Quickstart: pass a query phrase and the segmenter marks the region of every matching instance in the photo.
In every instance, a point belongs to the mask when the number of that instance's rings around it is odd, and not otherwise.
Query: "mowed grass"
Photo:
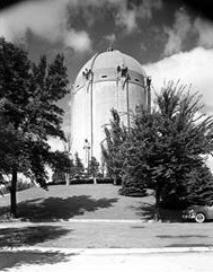
[[[17,194],[18,200],[18,211],[20,216],[32,222],[5,222],[0,223],[0,247],[9,246],[33,246],[79,248],[125,247],[129,248],[134,247],[167,247],[198,246],[213,246],[212,223],[201,224],[191,223],[182,223],[180,219],[175,211],[161,211],[164,217],[166,222],[158,222],[147,220],[152,218],[154,210],[154,199],[151,194],[145,197],[137,197],[139,198],[121,196],[118,192],[120,186],[106,185],[101,184],[97,185],[52,186],[50,186],[48,192],[38,188],[32,188]],[[9,200],[9,196],[0,198],[0,215],[3,216],[8,210]],[[70,221],[67,219],[112,219],[110,222],[101,221],[95,222]],[[138,221],[126,221],[118,222],[113,219],[136,219]]]
[[[145,219],[150,219],[153,217],[154,205],[154,199],[152,195],[149,195],[145,197],[131,197],[121,196],[118,192],[120,187],[109,184],[99,184],[95,185],[91,184],[92,185],[73,185],[67,186],[65,185],[49,186],[48,191],[36,187],[17,193],[18,209],[18,216],[33,221],[68,219]],[[5,213],[7,213],[9,209],[9,196],[0,198],[0,216],[5,218]]]

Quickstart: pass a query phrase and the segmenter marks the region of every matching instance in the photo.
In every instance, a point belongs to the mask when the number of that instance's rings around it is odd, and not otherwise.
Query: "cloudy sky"
[[[197,5],[195,9],[190,6],[190,1],[176,0],[68,0],[30,0],[17,3],[0,10],[0,36],[5,36],[8,41],[12,41],[19,44],[29,51],[30,56],[35,62],[44,53],[50,61],[58,52],[64,53],[70,81],[72,84],[78,71],[82,65],[98,51],[105,51],[110,44],[115,48],[134,57],[142,64],[148,75],[152,76],[153,84],[153,90],[158,91],[164,82],[172,79],[176,80],[180,79],[183,83],[192,84],[192,88],[202,94],[206,112],[213,113],[213,24],[211,18],[204,16],[206,11]],[[61,103],[65,111],[64,127],[68,132],[69,126],[69,95]],[[199,2],[194,0],[194,4]]]

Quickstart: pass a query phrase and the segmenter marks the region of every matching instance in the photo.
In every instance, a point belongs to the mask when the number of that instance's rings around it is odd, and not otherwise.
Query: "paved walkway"
[[[41,269],[46,272],[79,271],[105,272],[114,271],[132,271],[137,272],[141,271],[150,272],[169,272],[173,271],[178,272],[212,272],[213,262],[213,250],[204,250],[192,252],[183,248],[181,252],[175,252],[175,249],[170,249],[170,252],[164,253],[159,252],[159,250],[153,249],[151,253],[149,252],[144,253],[144,250],[136,249],[95,249],[88,249],[68,250],[62,251],[58,250],[58,254],[63,252],[67,257],[62,261],[59,261],[55,263],[45,263],[44,261],[35,263],[29,263],[17,264],[10,268],[5,266],[8,272],[29,272],[27,271],[36,272],[41,271]],[[47,258],[47,253],[43,252],[43,259]],[[6,256],[9,256],[8,251]]]

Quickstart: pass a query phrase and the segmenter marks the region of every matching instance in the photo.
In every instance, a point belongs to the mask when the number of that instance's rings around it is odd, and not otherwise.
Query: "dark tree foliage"
[[[68,82],[67,78],[66,69],[63,63],[63,56],[57,55],[51,64],[47,63],[46,57],[42,57],[37,65],[30,61],[26,52],[1,38],[0,43],[0,136],[2,136],[0,142],[0,152],[1,156],[0,163],[0,170],[1,174],[7,174],[12,176],[10,185],[11,199],[11,214],[16,217],[16,196],[17,174],[19,171],[38,183],[44,188],[46,188],[46,181],[47,177],[45,169],[45,164],[51,164],[54,153],[50,151],[50,147],[47,141],[49,136],[64,138],[63,132],[61,128],[63,111],[56,103],[68,93],[67,86]]]
[[[69,180],[70,172],[73,167],[73,161],[69,158],[69,154],[65,151],[66,152],[61,152],[57,151],[52,154],[51,159],[50,165],[51,165],[54,172],[53,171],[52,181],[54,184],[61,183],[59,184],[64,184],[67,182],[67,178],[69,182]]]
[[[62,171],[58,169],[55,169],[53,174],[52,177],[52,183],[55,184],[64,184],[66,183],[66,179],[65,172]]]
[[[142,110],[140,115],[135,116],[135,123],[133,127],[129,133],[126,139],[121,148],[123,152],[124,163],[123,168],[123,180],[122,187],[120,191],[121,194],[129,196],[144,196],[146,193],[146,184],[150,181],[151,173],[150,171],[153,161],[151,158],[151,154],[154,154],[155,147],[154,142],[156,138],[158,130],[157,129],[158,124],[156,115]]]
[[[85,171],[84,166],[80,158],[79,157],[78,153],[75,153],[74,161],[71,166],[70,171],[70,176],[71,180],[73,178],[81,178],[84,174]]]
[[[156,199],[156,217],[158,220],[159,214],[159,206],[161,201],[166,202],[170,196],[176,196],[177,201],[194,202],[201,202],[205,203],[213,200],[212,181],[211,173],[207,172],[207,168],[203,166],[203,162],[202,155],[211,154],[213,147],[212,143],[213,122],[213,118],[198,114],[201,109],[199,96],[190,94],[183,86],[176,85],[169,83],[166,87],[162,89],[156,100],[156,108],[151,114],[145,111],[135,117],[135,122],[130,134],[123,146],[125,161],[124,174],[128,179],[123,185],[123,192],[135,179],[135,188],[140,181],[143,186],[154,190]],[[200,180],[200,173],[205,174],[205,179]],[[195,187],[200,188],[198,191]],[[199,180],[199,186],[197,185]]]
[[[187,183],[186,189],[182,197],[183,201],[185,201],[187,205],[195,204],[200,205],[212,205],[213,203],[213,177],[211,172],[209,168],[204,164],[202,160],[199,160],[196,168],[192,169],[192,171],[186,175],[186,185]]]
[[[91,161],[90,159],[89,164],[88,174],[93,177],[97,177],[99,173],[99,163],[95,157],[91,157]]]
[[[120,117],[118,113],[115,109],[111,109],[112,117],[109,126],[105,126],[105,136],[106,134],[105,142],[101,145],[102,151],[103,160],[107,170],[107,176],[111,177],[114,181],[114,184],[117,184],[118,179],[121,179],[122,174],[123,162],[124,162],[121,148],[120,148],[122,144],[125,140],[126,139],[127,131],[125,127],[121,125]]]
[[[69,156],[66,151],[62,152],[61,151],[57,151],[53,153],[52,152],[51,157],[49,163],[51,165],[52,169],[62,171],[60,172],[68,173],[70,172],[70,168],[73,166],[73,162],[69,157]]]

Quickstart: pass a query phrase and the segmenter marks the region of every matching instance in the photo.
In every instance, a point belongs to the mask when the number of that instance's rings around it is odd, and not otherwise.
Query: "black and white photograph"
[[[5,272],[68,272],[120,272],[213,272],[213,2],[209,0],[16,0],[0,0],[0,271]]]

